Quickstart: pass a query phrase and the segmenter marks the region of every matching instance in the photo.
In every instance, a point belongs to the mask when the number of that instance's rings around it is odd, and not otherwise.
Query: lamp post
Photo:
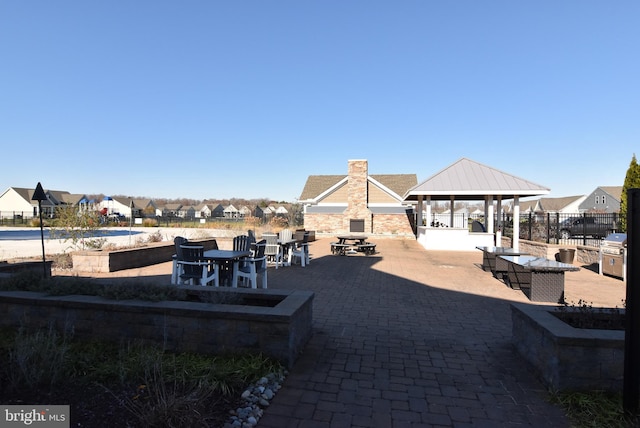
[[[46,261],[45,256],[44,241],[43,226],[43,222],[41,202],[48,199],[44,191],[40,182],[39,181],[32,197],[32,200],[38,200],[38,207],[40,223],[42,250],[43,273],[43,277],[47,277]]]
[[[130,202],[130,219],[129,238],[129,246],[131,246],[131,230],[133,221],[133,217],[134,203],[132,199]]]

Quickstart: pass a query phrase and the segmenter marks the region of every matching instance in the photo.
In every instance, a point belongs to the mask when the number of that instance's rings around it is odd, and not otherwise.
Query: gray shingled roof
[[[503,199],[510,199],[517,195],[521,197],[542,195],[550,193],[550,189],[545,187],[465,158],[461,159],[407,191],[404,197],[405,202],[411,200],[417,201],[420,195],[425,196],[430,195],[432,200],[449,200],[452,195],[458,200],[483,200],[486,195],[501,195]]]
[[[600,189],[617,199],[619,202],[621,199],[623,187],[624,186],[599,186]]]
[[[316,199],[320,195],[346,178],[348,175],[309,175],[299,199],[303,201]],[[409,189],[417,183],[417,178],[416,174],[376,174],[368,176],[378,182],[401,197]]]

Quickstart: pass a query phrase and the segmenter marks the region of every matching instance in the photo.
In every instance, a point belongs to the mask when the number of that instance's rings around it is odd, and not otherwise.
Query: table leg
[[[232,276],[232,280],[231,280],[233,289],[234,288],[237,288],[238,274],[237,276],[239,263],[238,259],[233,261]]]

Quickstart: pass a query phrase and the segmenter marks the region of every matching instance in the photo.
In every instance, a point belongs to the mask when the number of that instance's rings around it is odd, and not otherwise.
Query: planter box
[[[618,392],[622,391],[624,364],[624,330],[577,329],[567,324],[552,314],[558,308],[554,306],[543,306],[512,303],[512,340],[520,356],[531,365],[544,384],[552,390],[606,390]]]
[[[72,258],[74,271],[93,273],[105,273],[151,265],[171,261],[172,257],[175,253],[175,246],[173,242],[161,242],[163,243],[149,244],[147,246],[125,249],[120,249],[107,251],[101,250],[80,251],[72,253]],[[189,241],[191,242],[203,245],[206,250],[214,248],[215,239],[206,239]]]
[[[41,273],[45,273],[49,278],[51,274],[52,261],[45,260],[45,266],[43,269],[43,262],[40,261],[36,262],[26,262],[8,263],[4,262],[0,263],[0,275],[5,275],[9,276],[16,273],[26,271]]]
[[[201,287],[184,287],[199,301],[165,301],[157,302],[135,301],[115,301],[93,296],[49,296],[33,292],[0,292],[0,325],[13,327],[44,328],[52,326],[59,331],[73,332],[74,337],[88,339],[98,339],[116,342],[138,339],[178,352],[186,351],[209,354],[250,351],[259,352],[277,359],[290,369],[311,335],[313,292],[297,290],[278,290],[208,289]],[[245,304],[213,304],[206,301],[241,301]]]

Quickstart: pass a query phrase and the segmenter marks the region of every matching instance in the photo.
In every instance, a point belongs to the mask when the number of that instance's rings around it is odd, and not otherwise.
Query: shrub
[[[157,219],[145,218],[143,221],[142,226],[145,227],[158,227],[158,221]]]

